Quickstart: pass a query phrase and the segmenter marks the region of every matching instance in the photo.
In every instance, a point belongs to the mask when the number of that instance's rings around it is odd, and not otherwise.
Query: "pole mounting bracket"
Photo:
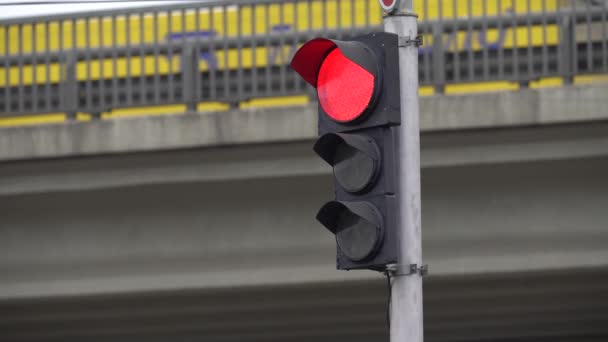
[[[423,39],[422,35],[417,35],[413,40],[410,36],[398,37],[398,46],[400,47],[404,47],[413,46],[418,47],[423,45]]]
[[[419,274],[420,276],[424,276],[428,275],[428,265],[424,265],[418,266],[418,264],[401,265],[397,264],[387,264],[384,272],[392,276],[406,276]]]

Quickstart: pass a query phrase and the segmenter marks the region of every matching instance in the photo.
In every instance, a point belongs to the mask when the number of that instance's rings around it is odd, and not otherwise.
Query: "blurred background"
[[[316,92],[287,65],[298,47],[313,37],[345,39],[384,29],[378,0],[244,0],[240,1],[174,1],[86,2],[5,1],[0,7],[0,341],[387,341],[387,287],[380,272],[335,270],[335,238],[313,218],[322,204],[333,197],[331,169],[311,151],[317,132]],[[425,339],[431,342],[599,342],[608,339],[608,63],[608,0],[413,0],[424,45],[419,48],[423,250],[430,272],[424,283]]]

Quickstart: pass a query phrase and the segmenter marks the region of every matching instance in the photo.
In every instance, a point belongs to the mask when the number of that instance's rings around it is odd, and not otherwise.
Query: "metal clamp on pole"
[[[423,45],[423,39],[421,35],[417,35],[413,40],[410,36],[401,37],[398,37],[398,46],[401,47],[413,46],[418,47]]]
[[[419,267],[417,264],[402,265],[394,264],[388,264],[385,271],[388,274],[393,277],[398,276],[406,276],[419,274],[421,276],[426,276],[428,273],[428,265],[423,265]]]

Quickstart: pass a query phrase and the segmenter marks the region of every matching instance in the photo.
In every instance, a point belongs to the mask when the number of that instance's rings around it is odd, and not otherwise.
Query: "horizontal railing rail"
[[[81,112],[95,115],[123,108],[183,104],[192,112],[200,102],[224,102],[233,105],[255,98],[304,94],[313,95],[311,89],[287,66],[291,57],[302,43],[316,36],[345,39],[382,29],[379,9],[372,13],[373,6],[378,7],[375,0],[250,1],[221,2],[159,6],[37,18],[0,20],[0,73],[0,114],[7,116],[52,113],[65,113],[72,117]],[[453,10],[451,16],[444,16],[440,5],[432,14],[427,0],[419,11],[423,17],[418,28],[425,41],[419,52],[419,76],[421,86],[431,86],[439,93],[449,84],[499,81],[516,82],[523,86],[541,78],[559,77],[570,84],[576,75],[608,73],[607,3],[596,5],[578,1],[538,0],[540,8],[533,8],[529,0],[501,0],[512,5],[507,9],[499,7],[500,0],[475,1],[479,8],[471,7],[472,1],[452,0]],[[526,8],[519,11],[514,5],[528,2]],[[466,4],[463,15],[455,15],[461,7],[460,3]]]
[[[91,49],[83,48],[74,49],[70,51],[51,51],[44,54],[30,54],[20,55],[16,54],[0,57],[0,65],[16,66],[20,63],[26,64],[52,62],[61,62],[61,56],[68,54],[75,54],[79,60],[85,60],[87,52],[91,52],[98,58],[126,57],[129,51],[133,54],[143,51],[147,54],[153,54],[156,48],[160,54],[166,54],[169,49],[179,52],[184,45],[183,41],[175,41],[171,42],[160,42],[156,44],[145,44],[141,46],[130,46],[98,48]],[[277,33],[272,33],[265,35],[252,35],[245,37],[218,37],[199,39],[200,49],[209,48],[220,49],[226,46],[230,49],[239,47],[240,42],[245,47],[267,43],[274,45],[279,43],[281,39],[303,41],[313,36],[339,37],[341,34],[347,37],[363,34],[382,29],[381,24],[368,27],[351,29],[315,30],[291,33],[284,35]],[[472,30],[493,29],[513,23],[512,18],[492,16],[484,18],[435,20],[431,20],[419,23],[419,32],[426,32],[431,30],[436,26],[440,26],[443,34],[470,29]],[[602,23],[603,13],[588,13],[577,9],[577,12],[564,14],[552,13],[544,15],[536,14],[515,16],[515,26],[534,25],[548,25],[559,24],[561,19],[572,20],[574,24],[585,23],[589,20]],[[188,38],[187,41],[196,41],[196,39]]]

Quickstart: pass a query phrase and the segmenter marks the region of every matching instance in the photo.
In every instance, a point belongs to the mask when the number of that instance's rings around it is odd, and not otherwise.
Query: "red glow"
[[[338,48],[329,53],[329,54],[323,62],[318,73],[317,84],[317,90],[320,104],[327,114],[334,120],[340,122],[349,122],[354,120],[362,114],[369,104],[371,102],[374,88],[374,75],[344,56]]]
[[[382,0],[383,4],[388,7],[392,5],[393,4],[395,0]]]

